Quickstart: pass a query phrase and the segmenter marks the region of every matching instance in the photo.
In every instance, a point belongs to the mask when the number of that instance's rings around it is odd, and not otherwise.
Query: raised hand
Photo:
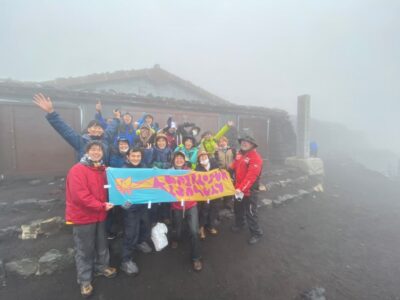
[[[228,121],[227,124],[228,126],[233,127],[234,126],[234,122],[232,121]]]
[[[50,98],[45,96],[41,93],[40,93],[33,95],[33,102],[38,106],[44,111],[48,113],[50,113],[54,112],[54,110],[52,102]]]
[[[114,118],[120,119],[121,117],[121,113],[119,109],[114,109],[113,112]]]
[[[102,105],[100,100],[98,100],[97,104],[96,102],[96,107],[95,107],[97,112],[101,112],[102,108]]]

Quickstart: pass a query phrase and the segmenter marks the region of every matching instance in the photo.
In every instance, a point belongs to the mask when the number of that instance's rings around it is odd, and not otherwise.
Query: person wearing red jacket
[[[234,208],[235,218],[235,225],[231,227],[234,232],[241,230],[245,226],[246,220],[251,234],[252,235],[248,241],[250,245],[256,244],[262,236],[263,232],[258,223],[257,212],[257,198],[253,192],[259,187],[259,179],[262,171],[263,161],[261,157],[256,150],[257,144],[253,137],[247,135],[242,138],[239,138],[240,149],[230,167],[234,172],[236,193],[235,194]]]
[[[108,211],[114,206],[107,201],[107,192],[103,186],[107,184],[106,180],[105,167],[102,160],[104,156],[103,144],[99,141],[91,141],[86,145],[85,152],[79,163],[75,164],[69,171],[66,180],[66,223],[73,226],[73,238],[75,249],[75,259],[77,271],[77,281],[80,286],[82,296],[86,297],[90,296],[93,292],[92,282],[93,276],[103,276],[111,278],[116,276],[116,269],[109,266],[109,251],[106,238],[105,221]]]
[[[183,228],[183,222],[185,218],[189,228],[191,240],[191,252],[193,267],[195,271],[202,271],[202,264],[200,250],[200,243],[198,234],[199,230],[199,219],[197,202],[193,201],[185,201],[183,202],[172,202],[171,206],[173,219],[173,226],[171,248],[175,249],[178,247],[178,243],[181,239]],[[174,153],[172,160],[173,168],[176,169],[181,169],[190,170],[190,168],[186,166],[186,155],[182,152],[179,151]]]

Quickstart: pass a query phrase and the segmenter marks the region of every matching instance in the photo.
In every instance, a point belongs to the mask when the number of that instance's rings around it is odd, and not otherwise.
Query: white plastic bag
[[[157,223],[152,229],[151,234],[151,238],[154,245],[156,251],[160,251],[168,245],[168,240],[166,235],[168,231],[168,230],[167,226],[163,223]]]

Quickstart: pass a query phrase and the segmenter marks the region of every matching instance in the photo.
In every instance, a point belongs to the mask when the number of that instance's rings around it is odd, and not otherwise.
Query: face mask
[[[205,166],[209,164],[209,159],[204,160],[200,161],[201,165],[204,165]]]

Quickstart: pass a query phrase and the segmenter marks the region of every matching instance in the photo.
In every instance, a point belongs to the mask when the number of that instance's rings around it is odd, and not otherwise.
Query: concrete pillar
[[[296,152],[297,158],[309,158],[310,154],[310,125],[309,127],[310,119],[310,95],[302,95],[298,96],[297,117],[297,145]]]

